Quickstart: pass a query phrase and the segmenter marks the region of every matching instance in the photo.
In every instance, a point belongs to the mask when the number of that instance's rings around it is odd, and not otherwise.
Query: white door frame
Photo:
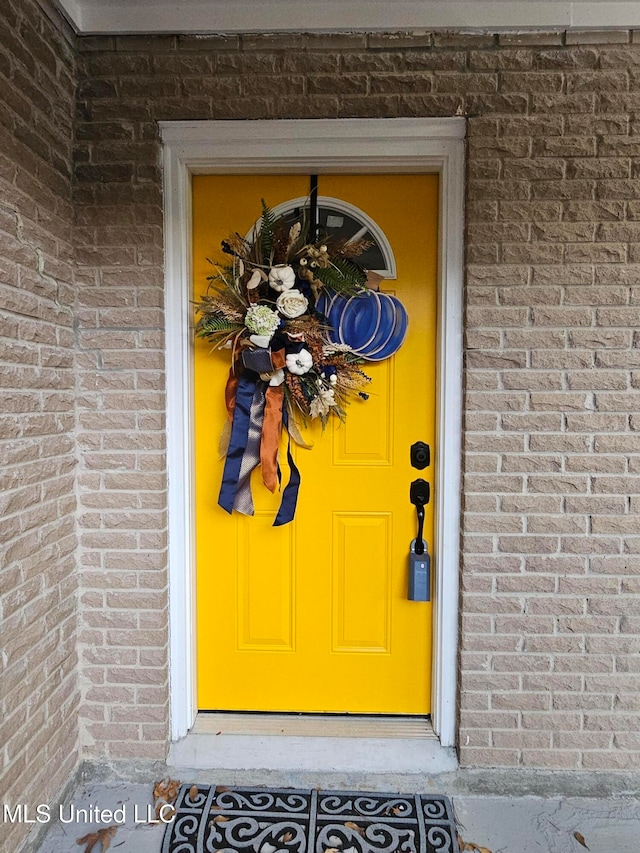
[[[195,687],[195,582],[192,437],[193,415],[193,315],[191,303],[191,174],[212,173],[439,173],[440,182],[437,427],[434,488],[436,539],[434,549],[435,580],[433,686],[433,725],[443,747],[456,745],[459,545],[461,470],[463,236],[465,119],[378,119],[160,122],[164,164],[166,365],[168,482],[171,738],[175,741],[185,736],[194,723],[197,710]]]

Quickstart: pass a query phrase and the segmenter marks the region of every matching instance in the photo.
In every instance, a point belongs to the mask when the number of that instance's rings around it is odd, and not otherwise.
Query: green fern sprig
[[[239,331],[243,328],[243,323],[228,318],[217,314],[208,314],[201,318],[196,325],[196,334],[200,337],[210,338],[222,335],[225,337],[234,332]]]
[[[346,259],[333,259],[330,265],[326,267],[319,267],[313,270],[314,277],[321,282],[325,287],[345,295],[356,295],[366,292],[366,273],[356,265]]]

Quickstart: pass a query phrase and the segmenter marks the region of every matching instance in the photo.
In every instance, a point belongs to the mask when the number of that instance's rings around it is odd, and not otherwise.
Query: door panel
[[[195,342],[195,438],[197,566],[198,698],[199,709],[429,714],[431,661],[431,604],[407,601],[407,553],[416,532],[415,508],[408,502],[409,483],[419,475],[433,481],[432,467],[421,473],[410,467],[409,448],[416,440],[434,442],[435,365],[438,183],[435,175],[319,176],[319,195],[341,198],[365,211],[383,229],[396,255],[398,280],[382,282],[382,290],[398,295],[409,312],[409,331],[403,348],[390,359],[363,367],[372,378],[369,401],[356,401],[348,407],[346,424],[335,419],[324,432],[315,424],[304,434],[314,442],[313,450],[293,449],[302,479],[296,519],[286,527],[271,527],[281,495],[272,495],[262,486],[259,470],[252,479],[256,516],[228,515],[216,505],[223,464],[217,455],[218,440],[226,415],[223,392],[229,367],[229,351],[213,351],[209,342]],[[220,242],[232,229],[246,234],[259,214],[261,197],[271,206],[308,193],[308,176],[196,176],[193,182],[193,235],[195,296],[203,292],[211,269],[205,258],[220,259]],[[424,538],[432,542],[432,512],[427,508]],[[282,453],[283,483],[288,477],[286,458]]]

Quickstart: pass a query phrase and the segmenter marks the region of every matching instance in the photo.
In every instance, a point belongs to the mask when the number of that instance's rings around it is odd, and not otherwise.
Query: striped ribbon
[[[237,511],[246,515],[254,516],[254,507],[251,489],[251,474],[260,461],[260,445],[265,402],[265,392],[266,382],[257,381],[250,410],[249,421],[246,444],[241,464],[233,507]]]

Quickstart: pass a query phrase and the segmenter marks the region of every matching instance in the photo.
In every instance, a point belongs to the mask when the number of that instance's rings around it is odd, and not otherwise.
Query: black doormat
[[[161,853],[300,853],[459,853],[451,804],[446,797],[434,795],[413,795],[285,789],[233,788],[182,785],[177,799],[175,820],[167,826]]]

